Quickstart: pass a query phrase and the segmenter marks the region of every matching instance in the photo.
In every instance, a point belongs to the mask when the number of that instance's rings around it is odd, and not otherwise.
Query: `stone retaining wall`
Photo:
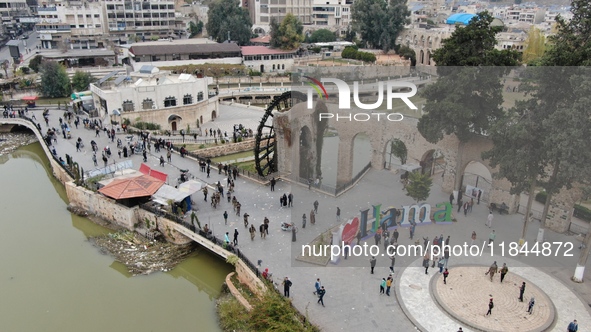
[[[255,139],[249,139],[242,142],[226,144],[221,145],[209,148],[206,148],[193,151],[195,153],[204,158],[212,158],[226,155],[230,154],[243,152],[253,150],[255,146]]]
[[[245,307],[247,311],[251,311],[253,309],[249,302],[247,301],[233,284],[231,280],[231,278],[235,273],[236,272],[231,272],[226,276],[225,281],[229,289],[231,294]]]

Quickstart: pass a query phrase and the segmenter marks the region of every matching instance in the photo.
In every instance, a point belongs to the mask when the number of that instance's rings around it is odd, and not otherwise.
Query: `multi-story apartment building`
[[[243,6],[249,10],[253,24],[254,32],[263,35],[269,34],[270,28],[271,17],[281,22],[287,13],[291,13],[299,19],[304,25],[304,33],[308,34],[318,29],[328,29],[340,35],[345,33],[351,21],[351,15],[350,8],[353,0],[245,0]]]
[[[123,44],[140,40],[149,40],[153,38],[167,38],[179,35],[186,32],[186,26],[178,16],[175,11],[174,1],[170,0],[132,1],[114,0],[107,0],[99,2],[70,2],[68,6],[60,4],[38,8],[38,22],[37,29],[40,33],[43,48],[55,48],[88,49],[105,47],[109,42],[116,44]]]
[[[508,22],[525,22],[531,24],[537,24],[543,22],[545,17],[546,10],[543,8],[529,8],[517,7],[507,8],[503,21]]]
[[[103,3],[107,29],[105,31],[113,41],[118,43],[127,41],[129,37],[138,37],[144,39],[154,36],[161,38],[166,38],[171,37],[176,33],[184,32],[185,29],[179,16],[178,20],[175,9],[175,2],[171,0],[134,1],[114,0],[105,0]]]
[[[18,25],[17,18],[21,16],[26,16],[30,14],[29,8],[25,0],[4,0],[0,2],[0,13],[2,20],[3,33],[11,35],[15,35],[18,29]]]

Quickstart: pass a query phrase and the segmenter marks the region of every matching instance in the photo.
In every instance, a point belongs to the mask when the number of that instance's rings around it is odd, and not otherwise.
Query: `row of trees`
[[[426,114],[419,120],[418,129],[427,140],[435,144],[447,134],[455,134],[460,142],[459,151],[461,155],[463,144],[476,135],[486,135],[494,142],[494,147],[483,154],[483,158],[490,160],[491,166],[499,168],[497,176],[507,178],[512,184],[511,193],[516,194],[528,191],[529,197],[522,236],[522,240],[525,236],[535,189],[541,186],[548,194],[542,217],[542,224],[538,241],[543,241],[543,233],[552,195],[576,185],[588,185],[591,178],[591,152],[587,146],[591,135],[591,111],[588,107],[591,87],[591,70],[580,66],[588,66],[591,61],[591,6],[585,0],[574,0],[572,4],[573,18],[568,23],[558,17],[556,34],[548,38],[548,45],[528,60],[535,65],[520,69],[523,82],[520,88],[528,96],[507,111],[502,108],[503,77],[520,62],[520,54],[511,50],[498,51],[494,49],[499,28],[491,26],[492,18],[488,13],[481,13],[464,28],[457,29],[448,40],[443,41],[443,47],[433,53],[433,59],[437,63],[438,81],[425,89],[424,94],[427,100],[424,110]],[[587,246],[581,257],[574,279],[582,280],[584,268],[590,246],[591,231],[585,239]],[[540,40],[531,40],[532,44],[540,45]],[[456,181],[457,190],[461,182]]]
[[[64,66],[56,62],[50,61],[42,63],[40,68],[41,78],[40,93],[44,96],[52,98],[67,97],[74,91],[84,91],[88,89],[90,84],[97,80],[88,72],[76,71],[71,80],[70,79],[66,71]]]

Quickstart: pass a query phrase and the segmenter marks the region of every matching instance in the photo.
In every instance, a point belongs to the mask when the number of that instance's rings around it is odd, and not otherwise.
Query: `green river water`
[[[48,161],[39,144],[36,143],[19,149],[12,154],[0,156],[0,280],[0,331],[61,331],[219,331],[214,302],[231,267],[205,250],[201,250],[168,273],[156,273],[149,276],[130,277],[125,268],[107,255],[102,255],[99,250],[87,241],[87,237],[110,231],[84,218],[73,215],[66,210],[67,200],[64,187],[52,177]]]

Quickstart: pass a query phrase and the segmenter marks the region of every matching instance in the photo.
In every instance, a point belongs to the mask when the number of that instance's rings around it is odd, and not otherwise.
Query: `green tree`
[[[349,26],[348,25],[345,35],[344,40],[349,42],[353,42],[354,41],[356,36],[356,32]]]
[[[432,184],[432,179],[426,174],[422,174],[419,172],[410,172],[408,176],[408,183],[406,187],[407,195],[408,196],[414,199],[417,203],[425,200],[429,197]]]
[[[407,23],[410,12],[407,7],[405,0],[391,0],[387,1],[381,0],[359,0],[354,2],[351,11],[353,23],[355,30],[359,32],[361,37],[370,47],[380,49],[386,52],[394,48],[396,39]]]
[[[405,45],[401,45],[397,51],[397,54],[408,59],[410,59],[411,63],[411,66],[416,66],[416,52],[411,48]]]
[[[443,47],[434,52],[433,57],[437,67],[438,78],[437,82],[426,87],[423,93],[426,101],[422,116],[417,127],[422,136],[431,143],[436,143],[446,135],[454,134],[459,140],[458,153],[461,160],[463,144],[475,135],[486,135],[493,124],[503,118],[504,112],[501,106],[503,101],[501,78],[511,69],[505,66],[517,65],[521,54],[512,50],[495,50],[496,35],[503,28],[491,26],[493,18],[488,12],[481,12],[465,27],[457,27],[451,37],[443,41]],[[455,181],[455,190],[460,190],[462,177],[458,175]],[[458,164],[456,174],[463,173]]]
[[[39,72],[40,66],[42,62],[43,59],[42,56],[38,55],[34,56],[29,62],[29,68],[36,72]]]
[[[494,19],[487,11],[480,13],[470,21],[466,27],[457,27],[450,37],[442,41],[443,46],[435,51],[432,57],[438,67],[441,66],[514,66],[519,64],[520,56],[519,52],[512,50],[496,50],[495,45],[497,44],[496,35],[504,29],[500,26],[491,26]]]
[[[303,40],[304,42],[303,27],[301,21],[291,13],[288,13],[279,25],[273,18],[271,24],[271,46],[287,50],[292,50],[298,48]]]
[[[274,18],[276,17],[271,17],[270,28],[270,33],[269,31],[270,37],[270,47],[273,48],[280,48],[281,44],[280,45],[279,29],[280,25],[278,21]]]
[[[44,96],[52,98],[56,98],[69,96],[71,93],[71,89],[70,80],[64,66],[56,62],[48,61],[42,64],[40,69],[41,75],[40,93]]]
[[[190,34],[189,38],[193,38],[198,35],[201,34],[204,25],[203,22],[196,19],[197,22],[191,21],[189,24],[189,28]]]
[[[402,165],[406,164],[407,158],[407,148],[405,144],[401,140],[397,139],[391,141],[390,148],[390,154],[400,159]]]
[[[314,31],[309,38],[310,43],[330,42],[334,42],[336,39],[335,33],[327,29],[321,29]]]
[[[251,39],[252,33],[252,22],[248,11],[244,8],[239,7],[239,0],[215,0],[209,4],[208,21],[206,26],[207,32],[212,38],[218,42],[222,42],[228,39],[228,34],[230,34],[230,39],[237,42],[240,45],[247,45]]]
[[[522,59],[524,63],[529,64],[534,62],[542,57],[545,51],[546,43],[546,39],[543,33],[539,29],[534,26],[529,29],[525,50],[524,48]]]
[[[90,84],[96,81],[96,79],[90,72],[76,71],[73,76],[72,79],[72,87],[74,91],[78,92],[88,90]]]
[[[530,215],[536,187],[546,176],[546,170],[544,166],[547,162],[546,149],[543,143],[545,133],[541,122],[536,119],[537,100],[533,99],[518,101],[515,106],[508,111],[503,121],[499,121],[490,129],[489,136],[493,143],[492,149],[482,154],[483,159],[489,159],[490,166],[499,170],[495,176],[508,179],[511,184],[510,194],[528,193],[528,197],[521,239],[525,239],[528,224],[530,220]]]

